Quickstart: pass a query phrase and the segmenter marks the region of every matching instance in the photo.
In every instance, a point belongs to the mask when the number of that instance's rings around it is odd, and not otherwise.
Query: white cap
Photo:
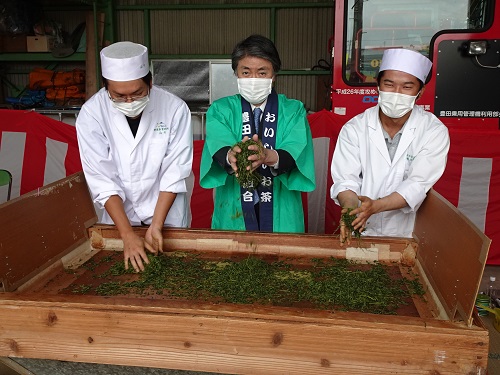
[[[118,42],[102,49],[100,53],[101,61],[101,66],[102,76],[108,80],[117,81],[129,81],[142,78],[149,73],[148,52],[147,48],[143,45],[130,42]]]
[[[432,62],[426,57],[417,51],[400,48],[396,48],[394,49],[388,49],[384,51],[380,67],[379,72],[386,70],[398,70],[412,75],[419,79],[425,84],[428,75],[432,66]]]

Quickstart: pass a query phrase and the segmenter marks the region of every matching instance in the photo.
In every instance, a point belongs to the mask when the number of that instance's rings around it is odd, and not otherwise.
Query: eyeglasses
[[[124,96],[116,98],[112,98],[108,90],[108,96],[112,102],[117,103],[124,103],[129,101],[131,102],[142,99],[149,95],[149,90],[145,95],[137,96]]]

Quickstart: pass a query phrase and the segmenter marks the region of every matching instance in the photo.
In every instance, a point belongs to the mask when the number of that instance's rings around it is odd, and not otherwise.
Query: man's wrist
[[[123,239],[121,240],[126,240],[132,238],[136,236],[136,234],[130,226],[130,230],[127,230],[123,231],[123,233],[120,232],[120,237]]]
[[[268,165],[270,168],[277,169],[279,168],[279,154],[276,150],[272,149],[268,149],[267,152],[266,158],[269,159],[271,159],[264,164]],[[275,159],[270,156],[273,155],[269,152],[273,151],[276,156],[276,162],[273,163],[273,159]]]

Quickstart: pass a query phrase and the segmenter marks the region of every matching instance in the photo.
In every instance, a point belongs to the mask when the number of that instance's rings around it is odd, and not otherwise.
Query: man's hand
[[[374,214],[386,211],[400,209],[407,206],[407,204],[405,200],[399,193],[395,192],[385,197],[377,199],[372,199],[366,196],[358,196],[361,205],[351,212],[357,215],[357,217],[353,224],[354,229],[358,229],[360,231],[364,230],[370,217]]]
[[[130,232],[123,236],[122,238],[124,246],[124,255],[125,269],[128,270],[128,265],[129,261],[136,272],[143,271],[144,269],[144,263],[149,264],[148,258],[144,250],[145,244],[143,239],[138,236],[133,232]]]
[[[279,158],[277,151],[272,149],[264,148],[262,144],[257,135],[254,135],[252,140],[259,143],[259,146],[255,145],[248,146],[248,150],[255,151],[263,150],[262,152],[251,155],[247,159],[252,162],[250,167],[249,165],[246,169],[253,171],[260,167],[263,164],[269,166],[273,166],[278,162]]]
[[[263,151],[249,156],[248,160],[252,162],[246,169],[253,171],[258,168],[263,164],[270,166],[275,165],[278,161],[279,157],[277,151],[271,149],[263,148],[261,141],[258,139],[258,135],[254,133],[252,140],[259,143],[261,145],[252,145],[248,146],[248,150],[252,151],[256,151],[263,150]],[[229,150],[227,155],[227,159],[233,170],[234,170],[237,178],[238,175],[237,160],[236,156],[242,151],[239,146],[235,146]],[[242,140],[243,143],[251,139],[246,135]]]
[[[375,213],[379,212],[378,202],[371,199],[365,196],[358,196],[350,191],[345,191],[342,197],[342,200],[344,204],[341,213],[343,215],[348,213],[354,216],[350,221],[352,228],[349,229],[341,217],[340,226],[340,239],[341,245],[345,244],[350,245],[352,237],[352,232],[356,231],[360,233],[364,231],[370,216]]]
[[[361,203],[361,205],[351,211],[351,214],[356,215],[356,219],[352,223],[354,229],[361,232],[365,229],[368,220],[371,215],[378,213],[377,200],[372,200],[371,198],[364,196],[358,196],[358,198]]]
[[[236,176],[238,176],[237,159],[237,154],[241,153],[241,149],[239,146],[235,146],[229,150],[227,155],[227,159],[233,170],[234,171]],[[250,139],[247,135],[242,140],[242,142],[246,142]]]
[[[385,197],[374,200],[366,196],[357,196],[353,191],[346,190],[346,191],[339,193],[338,199],[342,206],[343,207],[354,207],[350,212],[351,215],[356,215],[356,218],[352,222],[353,229],[363,233],[370,217],[374,214],[386,211],[400,209],[408,206],[405,200],[399,193],[394,192]],[[347,233],[348,231],[343,222],[341,221],[340,226],[341,238],[340,236],[341,246],[345,241],[349,246],[352,233]],[[347,208],[343,208],[342,213],[347,212]]]
[[[346,223],[342,220],[341,216],[340,223],[340,246],[343,246],[344,242],[345,244],[350,245],[351,238],[352,236],[352,232],[351,230],[347,228]],[[341,215],[347,214],[347,213],[349,209],[344,207],[341,211]],[[349,214],[352,214],[352,210],[351,213]]]
[[[341,212],[342,215],[346,214],[350,210],[350,215],[356,215],[355,210],[359,205],[359,201],[358,197],[356,193],[350,190],[346,190],[339,193],[338,198],[340,204],[343,208]],[[351,235],[352,237],[352,231],[347,228],[345,221],[344,223],[341,216],[340,225],[340,244],[341,246],[345,243],[350,246]]]
[[[162,229],[151,225],[148,229],[145,236],[145,247],[152,253],[156,254],[159,252],[163,253],[163,242]]]

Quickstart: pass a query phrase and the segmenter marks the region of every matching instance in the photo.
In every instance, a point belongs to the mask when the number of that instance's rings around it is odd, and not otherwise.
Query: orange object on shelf
[[[48,89],[46,88],[65,87],[81,84],[85,84],[85,71],[80,69],[76,69],[66,72],[65,71],[57,72],[51,70],[36,68],[29,73],[29,88],[33,90]]]

